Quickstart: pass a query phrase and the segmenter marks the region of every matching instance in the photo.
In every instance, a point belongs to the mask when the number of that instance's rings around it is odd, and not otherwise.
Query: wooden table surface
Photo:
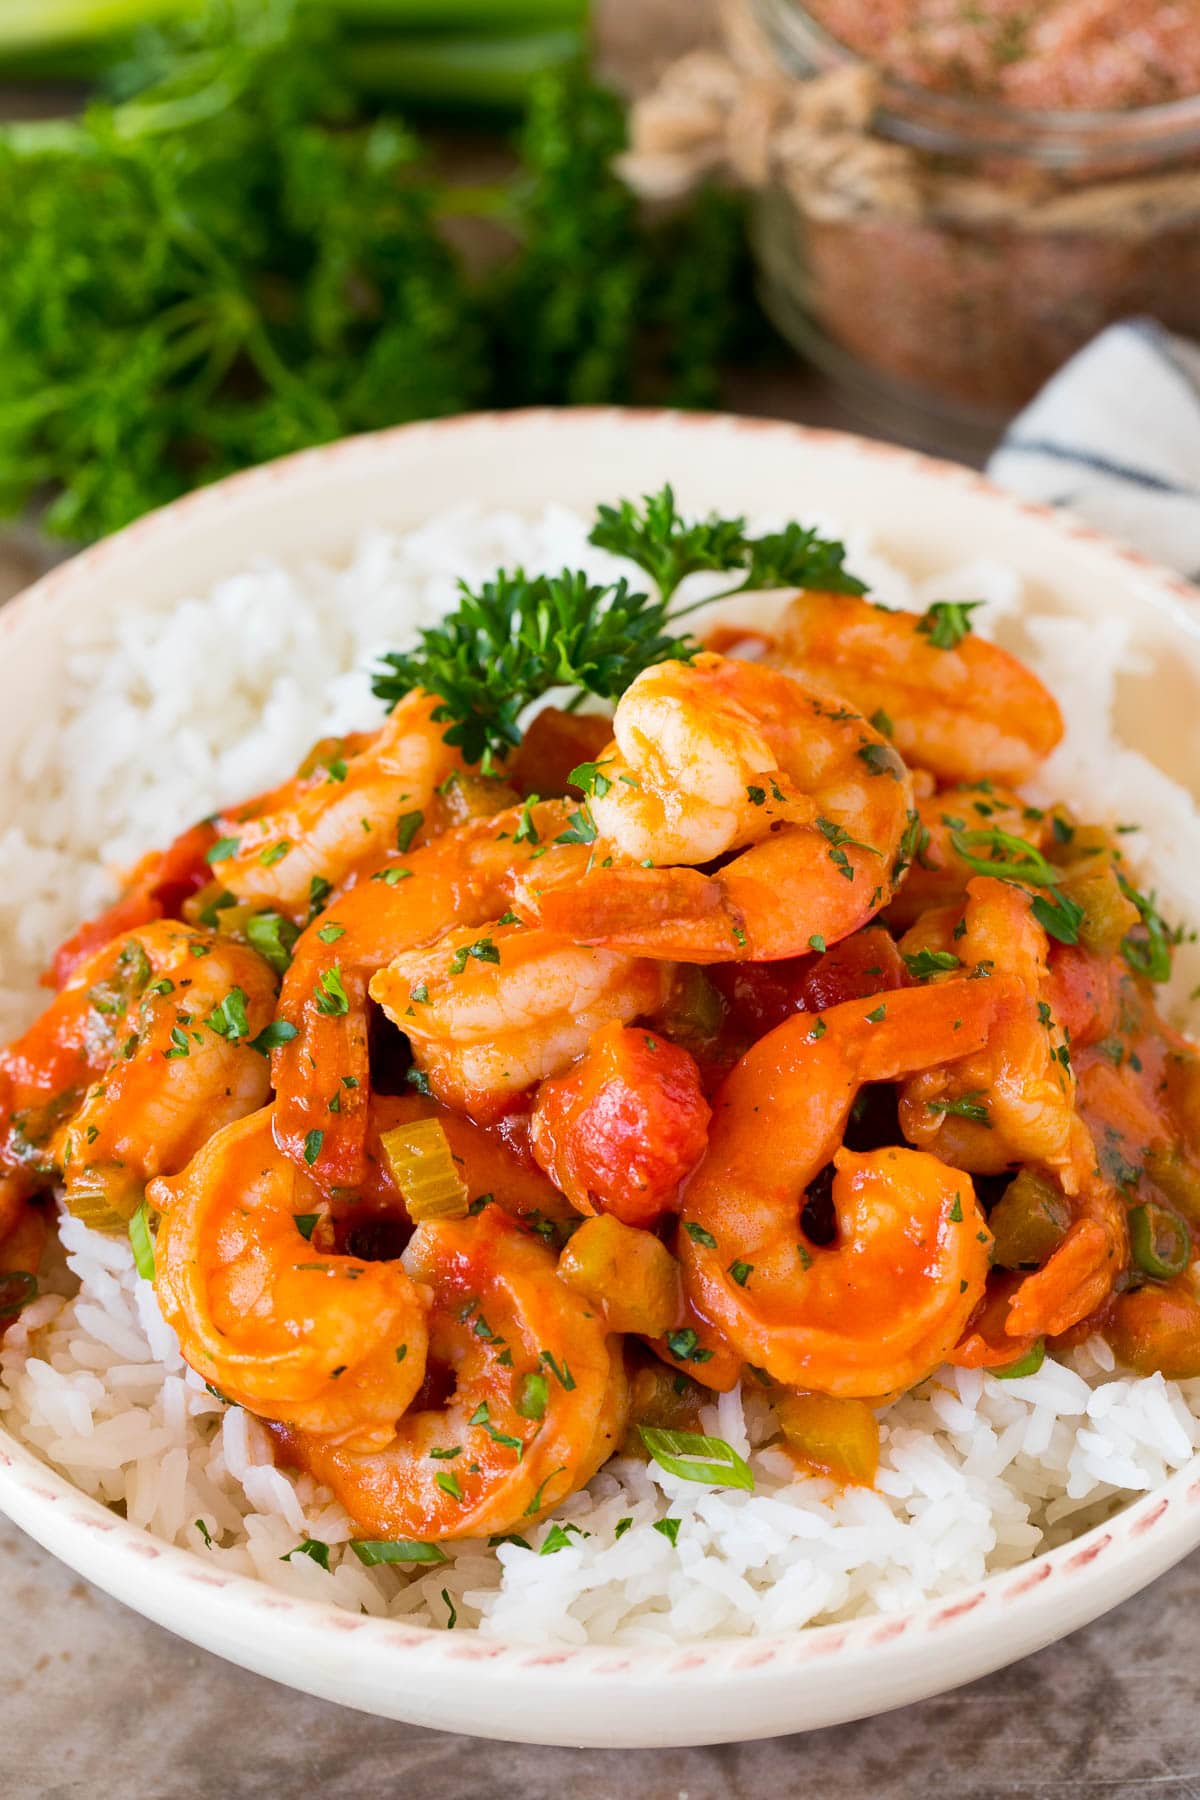
[[[852,1800],[1176,1800],[1200,1800],[1199,1553],[1095,1625],[1005,1671],[949,1695],[865,1722],[790,1738],[711,1748],[639,1752],[542,1749],[485,1742],[393,1724],[311,1699],[234,1668],[142,1620],[73,1575],[6,1523],[0,1520],[0,1795],[5,1800],[281,1800],[337,1793],[368,1800],[420,1794],[422,1800],[614,1800],[787,1800],[800,1795]],[[688,0],[606,0],[602,20],[606,52],[619,67],[647,61],[689,40],[705,8]],[[853,429],[855,422],[820,380],[799,368],[777,375],[734,376],[728,397],[730,408]],[[27,540],[0,541],[0,598],[25,584],[39,558]]]

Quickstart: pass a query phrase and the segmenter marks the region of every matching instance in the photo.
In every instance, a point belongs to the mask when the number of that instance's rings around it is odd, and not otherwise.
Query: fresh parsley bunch
[[[564,401],[712,401],[718,361],[744,312],[746,261],[737,202],[715,194],[668,225],[648,227],[610,165],[624,142],[624,108],[576,68],[541,75],[531,84],[515,174],[490,186],[455,187],[442,178],[406,124],[370,86],[403,62],[360,64],[342,8],[308,0],[196,0],[179,24],[143,39],[137,58],[120,68],[121,96],[71,119],[0,125],[0,514],[48,501],[47,528],[76,540],[100,536],[187,489],[245,466],[338,435],[481,406]],[[482,274],[457,249],[449,224],[466,214],[485,217],[505,234],[509,252]]]

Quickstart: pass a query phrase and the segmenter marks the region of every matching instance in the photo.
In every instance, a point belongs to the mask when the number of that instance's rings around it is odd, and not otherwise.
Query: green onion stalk
[[[482,108],[510,112],[522,109],[531,83],[542,73],[564,69],[579,58],[585,47],[588,0],[303,0],[308,9],[331,19],[338,25],[345,76],[358,91],[372,99],[428,108]],[[4,0],[0,7],[0,82],[92,84],[116,73],[136,54],[144,34],[154,28],[188,23],[213,11],[212,0]]]

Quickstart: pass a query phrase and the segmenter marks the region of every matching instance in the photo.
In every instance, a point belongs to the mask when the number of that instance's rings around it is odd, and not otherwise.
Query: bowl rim
[[[836,1656],[861,1679],[893,1656],[897,1642],[935,1633],[947,1649],[979,1632],[981,1608],[995,1616],[1016,1602],[1037,1603],[1045,1621],[1040,1643],[1064,1633],[1053,1621],[1055,1609],[1075,1610],[1069,1630],[1131,1594],[1200,1541],[1200,1452],[1163,1484],[1120,1506],[1109,1519],[1057,1548],[902,1612],[797,1628],[770,1636],[713,1638],[677,1645],[538,1645],[408,1623],[403,1617],[356,1616],[325,1602],[285,1594],[248,1575],[207,1570],[198,1552],[159,1540],[86,1495],[0,1424],[0,1510],[85,1577],[162,1623],[189,1636],[165,1603],[157,1609],[129,1593],[145,1584],[148,1564],[182,1583],[203,1610],[213,1598],[248,1630],[261,1627],[265,1616],[288,1624],[310,1644],[353,1640],[357,1650],[487,1664],[518,1682],[534,1669],[550,1695],[574,1676],[658,1672],[677,1678],[747,1680],[773,1662],[792,1667]],[[301,484],[338,462],[386,460],[393,446],[435,434],[658,425],[733,438],[749,432],[900,466],[1003,507],[1014,519],[1031,518],[1146,579],[1145,600],[1190,634],[1200,628],[1200,591],[1182,576],[1082,521],[1009,493],[973,469],[854,434],[743,415],[605,406],[482,412],[400,426],[309,448],[187,494],[53,568],[0,610],[0,636],[86,585],[97,570],[173,535],[181,524],[218,517],[233,501],[243,507],[283,484]],[[1111,1597],[1090,1610],[1077,1603],[1081,1579],[1100,1562],[1113,1576]],[[240,1660],[232,1637],[221,1653]],[[84,1550],[103,1543],[99,1563]],[[958,1680],[983,1672],[977,1660]],[[1142,1553],[1152,1532],[1153,1555]],[[573,1741],[538,1735],[533,1741]]]

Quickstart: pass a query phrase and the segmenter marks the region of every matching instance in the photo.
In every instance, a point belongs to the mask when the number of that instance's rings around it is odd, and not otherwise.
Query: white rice
[[[80,1487],[139,1525],[217,1565],[344,1608],[535,1643],[676,1643],[713,1635],[750,1635],[901,1609],[960,1588],[1075,1535],[1132,1495],[1156,1487],[1200,1449],[1200,1385],[1124,1375],[1100,1340],[1020,1381],[946,1368],[882,1414],[882,1462],[876,1490],[840,1490],[769,1447],[770,1409],[757,1387],[718,1398],[704,1425],[750,1458],[754,1493],[707,1489],[634,1461],[615,1460],[556,1513],[569,1544],[539,1557],[551,1526],[535,1527],[520,1544],[447,1546],[449,1561],[412,1576],[362,1566],[346,1546],[352,1527],[326,1491],[274,1469],[267,1435],[252,1417],[215,1399],[186,1367],[126,1244],[62,1219],[65,1264],[7,1334],[0,1355],[2,1421]],[[376,657],[453,604],[457,578],[483,579],[500,564],[552,570],[569,563],[607,577],[621,566],[586,545],[586,522],[556,507],[534,520],[461,508],[401,538],[369,534],[346,567],[260,565],[179,606],[149,608],[83,629],[72,647],[62,705],[0,773],[0,791],[31,797],[0,837],[7,880],[0,894],[0,1035],[17,1032],[43,1001],[34,980],[56,943],[115,890],[120,868],[194,818],[284,776],[318,735],[374,722],[368,672]],[[1190,796],[1140,755],[1113,742],[1111,719],[1117,675],[1129,652],[1126,629],[1058,616],[1023,618],[1020,580],[995,564],[958,568],[916,585],[850,530],[851,562],[885,602],[921,607],[937,596],[984,595],[1003,631],[1017,623],[1068,717],[1067,737],[1039,778],[1037,795],[1069,800],[1089,819],[1139,821],[1147,830],[1126,842],[1138,879],[1156,888],[1168,917],[1183,914],[1200,852],[1200,817]],[[308,1554],[282,1558],[306,1537],[329,1547],[329,1570]],[[1196,952],[1183,952],[1177,996],[1197,980]],[[739,617],[770,607],[758,598],[739,606]]]

